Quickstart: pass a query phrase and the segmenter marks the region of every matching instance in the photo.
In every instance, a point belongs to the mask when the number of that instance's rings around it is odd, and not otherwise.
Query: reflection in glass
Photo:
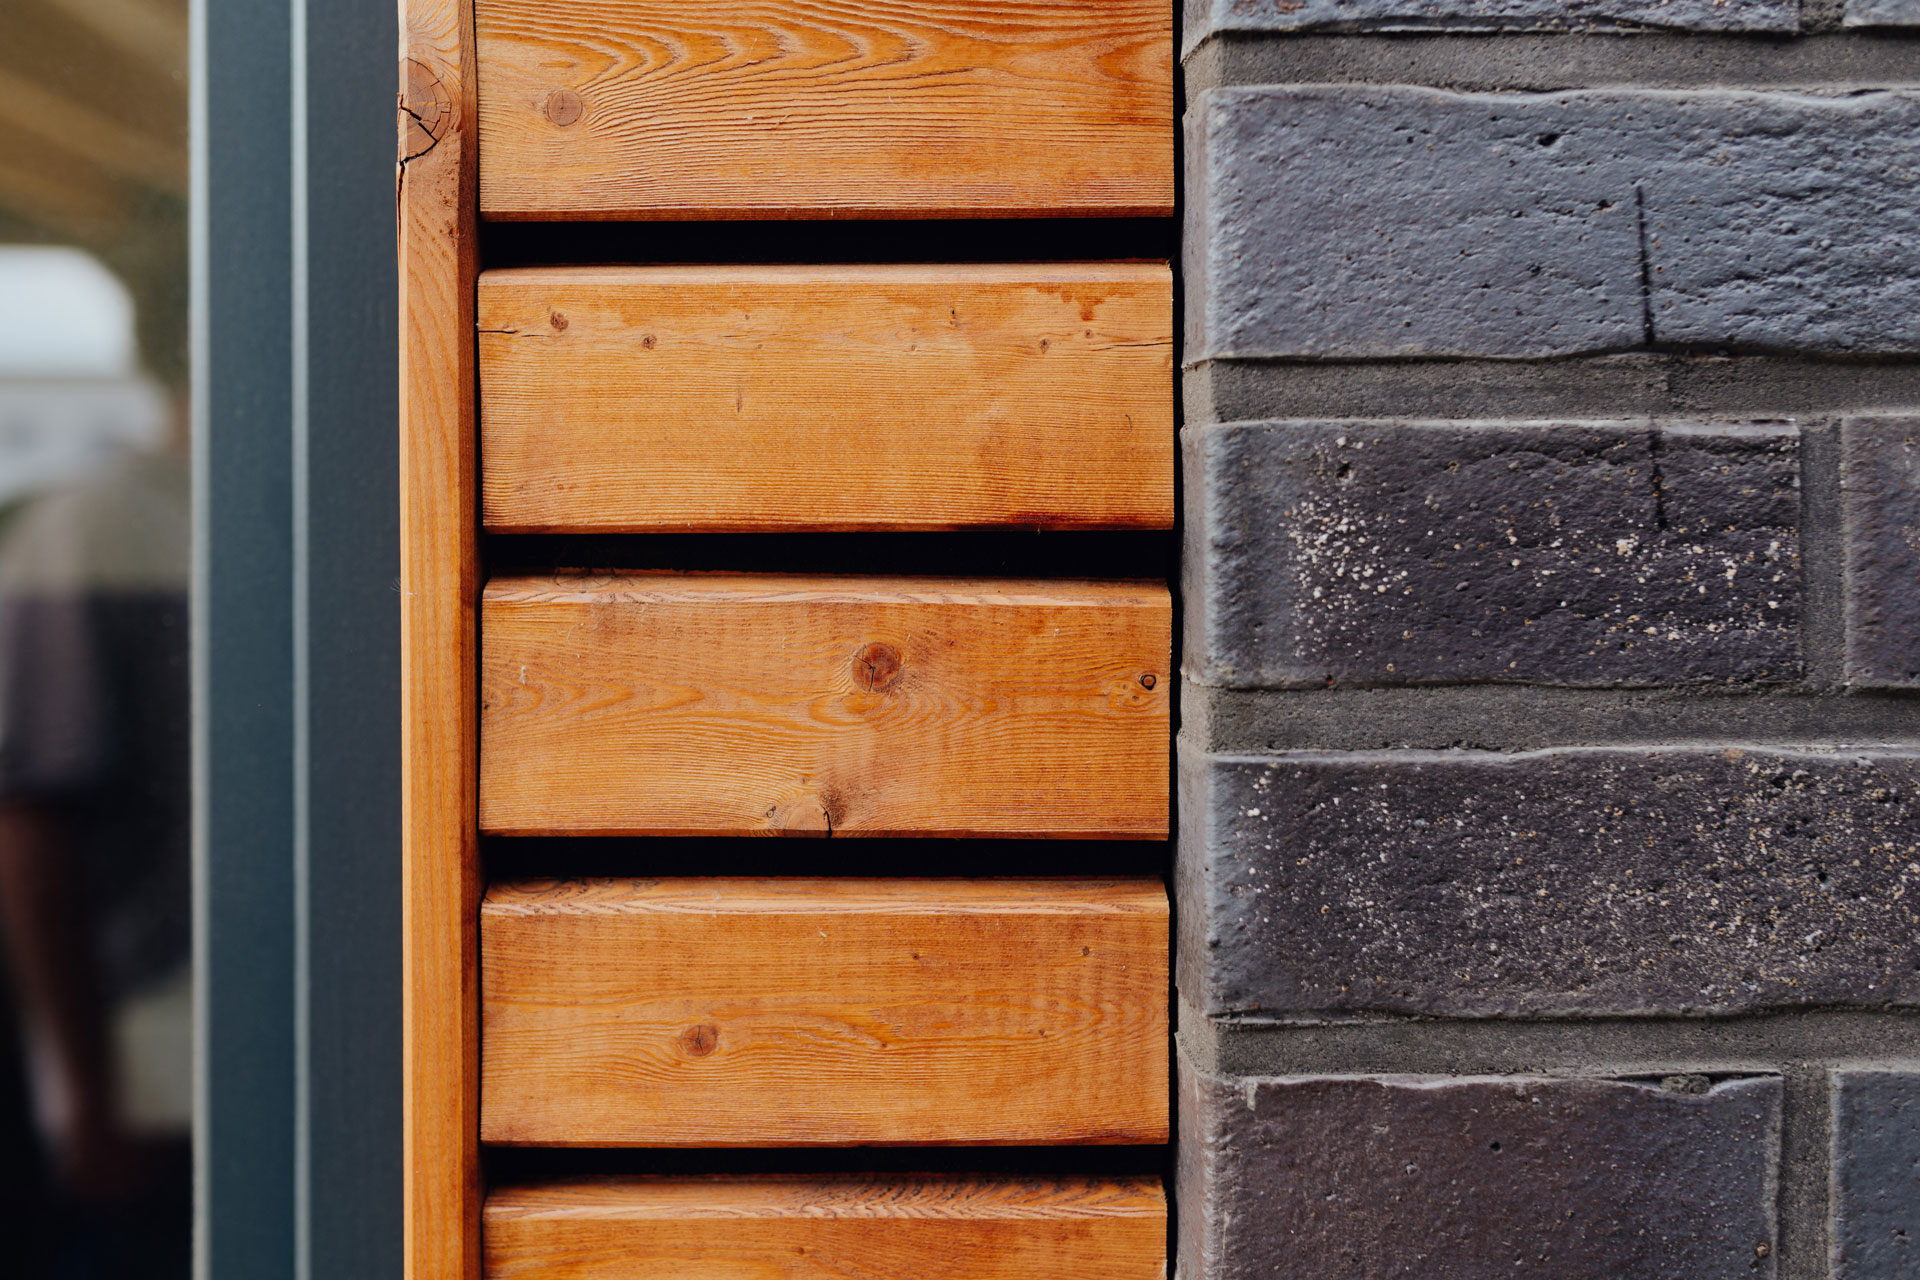
[[[191,1069],[187,581],[189,516],[185,431],[186,0],[11,0],[0,8],[0,944],[0,1229],[6,1236],[6,1274],[25,1277],[183,1277],[189,1273]]]

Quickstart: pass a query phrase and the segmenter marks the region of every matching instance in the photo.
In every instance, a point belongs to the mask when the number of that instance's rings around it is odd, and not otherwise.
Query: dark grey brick
[[[1871,685],[1907,685],[1920,683],[1920,418],[1856,419],[1843,425],[1842,487],[1846,546],[1846,669],[1849,682]]]
[[[1250,759],[1182,750],[1179,985],[1185,999],[1206,1014],[1283,1017],[1385,1012],[1468,1016],[1727,1013],[1775,1007],[1920,1005],[1920,755],[1903,752],[1589,748],[1507,755],[1481,751],[1301,753]]]
[[[1238,688],[1412,682],[1511,681],[1594,686],[1790,680],[1801,675],[1798,432],[1790,427],[1719,424],[1278,422],[1188,428],[1185,665],[1192,680]]]
[[[1368,358],[1407,356],[1545,356],[1669,346],[1835,353],[1920,351],[1920,202],[1911,197],[1920,162],[1920,95],[1905,91],[1840,96],[1747,92],[1574,91],[1550,94],[1458,94],[1419,88],[1339,85],[1216,89],[1202,94],[1189,115],[1188,361],[1209,357]]]
[[[1763,1280],[1776,1274],[1776,1197],[1782,1090],[1777,1077],[1751,1077],[1708,1084],[1696,1076],[1671,1089],[1654,1082],[1530,1077],[1326,1077],[1237,1079],[1206,1076],[1182,1062],[1181,1273],[1184,1280],[1488,1280]]]
[[[1526,31],[1668,29],[1672,30],[1793,32],[1799,28],[1799,0],[1408,0],[1185,0],[1184,43],[1189,51],[1210,35],[1222,32],[1333,30],[1388,31]]]
[[[1920,26],[1920,0],[1847,0],[1843,25],[1850,27],[1881,27]]]
[[[1920,1074],[1886,1071],[1843,1071],[1832,1074],[1833,1139],[1831,1209],[1834,1280],[1913,1280],[1920,1275]]]

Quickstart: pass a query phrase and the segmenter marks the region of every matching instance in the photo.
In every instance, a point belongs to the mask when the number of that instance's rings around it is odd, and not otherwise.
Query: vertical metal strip
[[[289,36],[287,7],[241,0],[199,0],[192,12],[194,547],[193,605],[194,817],[197,1151],[197,1271],[202,1277],[272,1280],[291,1275],[293,1192],[293,988],[292,721],[289,314],[290,203],[287,182]]]
[[[397,1280],[402,1269],[399,553],[393,76],[395,14],[392,0],[295,0],[295,218],[296,366],[294,524],[296,547],[296,870],[299,898],[300,1011],[296,1274],[313,1280]]]

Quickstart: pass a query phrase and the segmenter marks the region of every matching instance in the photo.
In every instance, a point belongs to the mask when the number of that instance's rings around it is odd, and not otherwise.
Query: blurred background
[[[188,798],[188,0],[8,0],[0,9],[0,939],[0,1227],[9,1243],[7,1274],[24,1277],[187,1276],[190,1265],[191,1020]]]

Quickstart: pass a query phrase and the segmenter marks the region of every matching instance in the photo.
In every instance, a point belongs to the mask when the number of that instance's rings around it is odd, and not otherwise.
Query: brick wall
[[[1180,1272],[1187,1279],[1920,1277],[1920,3],[1904,0],[1188,0],[1185,17],[1185,541],[1179,864]]]

